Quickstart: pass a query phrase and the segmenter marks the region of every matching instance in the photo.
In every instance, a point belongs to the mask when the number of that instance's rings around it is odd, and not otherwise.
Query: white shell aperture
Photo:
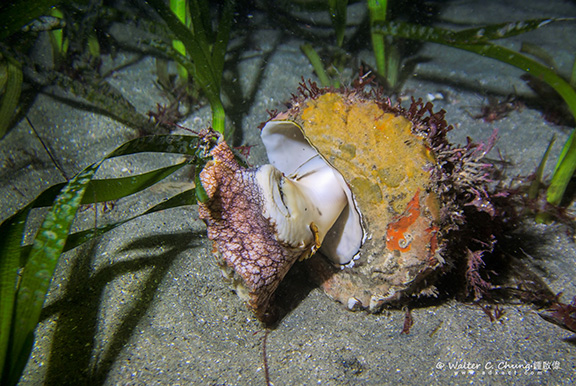
[[[306,221],[313,221],[318,228],[322,245],[321,252],[335,264],[348,264],[358,252],[363,242],[364,234],[360,215],[357,209],[350,189],[341,174],[328,163],[309,142],[304,135],[303,130],[295,123],[291,121],[269,121],[262,130],[261,136],[266,149],[270,163],[286,176],[287,186],[294,186],[291,191],[296,193],[296,188],[300,190],[302,203],[306,198],[313,201],[313,217],[306,218]],[[300,225],[303,229],[309,226],[303,221]],[[263,187],[264,190],[272,188]]]

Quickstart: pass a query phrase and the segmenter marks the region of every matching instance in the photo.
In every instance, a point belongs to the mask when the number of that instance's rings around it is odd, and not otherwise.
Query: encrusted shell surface
[[[405,292],[412,293],[428,287],[425,278],[444,263],[439,248],[441,241],[439,208],[441,204],[436,193],[437,182],[433,178],[433,172],[438,164],[426,141],[425,133],[419,133],[413,122],[404,116],[393,112],[385,112],[377,101],[331,92],[306,101],[287,117],[300,127],[309,143],[344,177],[352,192],[355,206],[361,215],[361,219],[365,234],[363,244],[353,263],[336,268],[320,256],[313,258],[309,264],[318,280],[329,295],[339,301],[354,308],[367,308],[373,311],[379,310],[383,304],[396,300]]]
[[[211,151],[212,159],[199,176],[208,198],[199,204],[199,215],[205,222],[226,276],[232,279],[238,292],[261,320],[269,320],[271,299],[281,280],[296,261],[304,259],[310,274],[329,296],[353,310],[363,309],[376,312],[407,297],[437,294],[433,283],[446,268],[477,260],[493,243],[490,231],[474,222],[466,223],[471,214],[490,218],[495,214],[486,187],[490,166],[480,161],[491,147],[471,143],[455,148],[446,141],[446,132],[452,128],[445,123],[443,111],[433,113],[432,106],[415,100],[405,109],[374,92],[365,92],[363,87],[339,91],[319,89],[313,82],[301,85],[300,96],[292,98],[290,110],[273,116],[263,127],[262,136],[271,164],[255,168],[244,168],[239,165],[225,142],[221,142]],[[467,282],[483,284],[476,268],[469,266],[465,273]]]

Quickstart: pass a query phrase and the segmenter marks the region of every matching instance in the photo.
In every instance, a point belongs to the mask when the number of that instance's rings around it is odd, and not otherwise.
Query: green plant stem
[[[400,73],[401,63],[401,59],[400,52],[397,46],[389,43],[387,50],[388,54],[386,58],[386,79],[390,88],[390,89],[394,90],[397,86]]]
[[[63,62],[63,60],[66,56],[69,44],[68,40],[64,35],[64,30],[61,28],[49,32],[50,44],[51,42],[53,57],[54,67],[57,68],[59,64]],[[64,15],[60,9],[54,7],[51,11],[51,15],[60,19],[64,19]]]
[[[182,23],[189,27],[189,19],[187,16],[187,0],[170,0],[170,8]],[[177,71],[180,81],[182,85],[186,85],[188,81],[188,71],[181,65],[177,63]],[[173,40],[172,44],[175,50],[181,54],[181,55],[186,56],[186,49],[182,41],[178,40]]]
[[[550,185],[547,191],[547,201],[551,204],[556,206],[560,205],[561,202],[566,189],[576,169],[576,141],[574,141],[574,130],[573,130],[568,140],[565,144],[562,151],[561,157],[557,164],[556,169],[552,177]]]
[[[212,65],[214,73],[218,75],[218,80],[220,83],[224,68],[225,56],[230,35],[233,23],[233,16],[235,4],[234,1],[224,1],[224,6],[221,17],[219,21],[215,40],[212,47]],[[220,89],[221,85],[219,82],[218,86]]]
[[[372,29],[371,37],[373,50],[375,57],[377,70],[382,76],[387,77],[386,64],[386,50],[385,37]],[[377,22],[386,22],[387,4],[387,0],[368,0],[368,7],[370,15],[370,20],[372,26]]]
[[[12,327],[17,284],[18,278],[18,270],[21,266],[21,241],[26,219],[31,208],[30,204],[11,218],[5,221],[0,227],[0,245],[4,246],[0,250],[0,381],[2,381],[6,375],[10,373],[10,365],[11,361],[6,359],[10,350],[11,336],[10,331]]]
[[[100,48],[100,44],[95,33],[93,33],[88,36],[87,42],[88,46],[88,51],[93,58],[100,58],[101,51]]]
[[[575,59],[572,68],[570,79],[570,85],[574,88],[576,88],[576,61]]]
[[[0,100],[0,139],[5,135],[9,128],[20,98],[23,80],[23,74],[21,66],[17,61],[11,58],[6,58],[4,63],[0,63],[0,65],[5,66],[5,72],[6,78],[4,84],[4,93]]]
[[[555,134],[550,141],[545,152],[537,169],[535,173],[534,179],[529,187],[528,194],[528,199],[533,200],[537,199],[544,171],[549,155],[556,138]]]
[[[219,97],[211,102],[212,120],[212,128],[217,132],[224,135],[225,129],[225,112],[224,107]]]
[[[329,77],[326,72],[324,66],[320,57],[315,49],[309,44],[304,44],[300,46],[300,47],[303,52],[306,56],[312,65],[317,75],[320,82],[323,87],[327,87],[332,84]]]
[[[337,46],[342,47],[345,35],[347,18],[347,8],[348,0],[328,0],[329,8],[330,15],[333,26],[336,33]]]
[[[199,33],[194,33],[188,29],[168,7],[164,4],[163,0],[148,0],[148,3],[152,5],[178,39],[182,41],[191,60],[187,69],[192,75],[204,93],[212,108],[213,116],[213,129],[220,133],[224,133],[225,127],[225,117],[223,105],[220,98],[221,73],[216,74],[212,58],[213,54],[211,52],[206,37]]]

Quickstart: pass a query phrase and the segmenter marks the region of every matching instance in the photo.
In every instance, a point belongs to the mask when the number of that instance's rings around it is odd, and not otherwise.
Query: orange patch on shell
[[[413,236],[409,233],[409,229],[416,221],[420,215],[419,189],[407,206],[404,212],[399,218],[389,224],[388,227],[386,237],[386,245],[389,250],[398,250],[402,252],[406,252],[410,250],[411,246],[411,241]]]

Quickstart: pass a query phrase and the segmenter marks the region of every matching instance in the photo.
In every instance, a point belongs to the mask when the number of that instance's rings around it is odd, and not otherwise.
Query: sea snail
[[[450,235],[465,223],[464,207],[489,213],[493,210],[485,186],[485,165],[480,162],[488,148],[469,145],[461,148],[453,148],[446,140],[447,127],[443,112],[433,113],[430,106],[413,100],[411,107],[406,110],[373,92],[368,93],[360,89],[338,91],[317,88],[314,83],[302,84],[300,96],[293,99],[289,110],[274,117],[263,126],[261,135],[270,163],[256,168],[242,168],[225,142],[221,141],[211,152],[212,159],[200,174],[200,179],[209,199],[199,205],[200,215],[207,225],[209,238],[214,241],[214,251],[221,259],[226,276],[232,279],[238,293],[261,320],[266,318],[274,291],[294,263],[305,259],[309,270],[328,295],[353,310],[364,309],[377,313],[384,305],[396,302],[407,296],[434,294],[434,279],[454,256]]]

